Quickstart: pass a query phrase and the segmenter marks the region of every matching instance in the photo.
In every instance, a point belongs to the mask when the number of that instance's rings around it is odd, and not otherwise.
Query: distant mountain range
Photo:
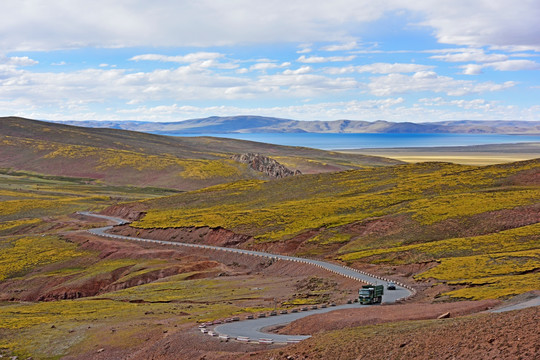
[[[270,117],[254,116],[242,116],[220,117],[215,116],[211,117],[173,122],[118,121],[64,121],[60,123],[87,127],[120,129],[151,133],[176,135],[181,134],[209,134],[232,133],[451,133],[474,134],[540,134],[540,121],[487,121],[467,120],[424,123],[376,121],[372,122],[347,120],[323,121],[302,121]]]

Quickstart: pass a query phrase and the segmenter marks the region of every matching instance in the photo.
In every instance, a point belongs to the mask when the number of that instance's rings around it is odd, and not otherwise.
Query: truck
[[[359,304],[374,304],[382,302],[382,298],[384,291],[384,285],[364,285],[359,291]]]

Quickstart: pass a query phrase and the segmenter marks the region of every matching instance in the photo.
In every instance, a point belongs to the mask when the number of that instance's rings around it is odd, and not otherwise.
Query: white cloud
[[[252,70],[256,70],[265,71],[271,69],[279,68],[280,67],[278,64],[270,62],[261,62],[253,65],[248,69]]]
[[[307,63],[315,63],[336,62],[348,62],[353,60],[357,57],[355,55],[345,56],[322,57],[318,56],[313,56],[307,57],[303,55],[297,59],[298,62]]]
[[[423,98],[418,100],[419,103],[425,106],[453,106],[469,110],[473,109],[476,110],[488,110],[495,107],[500,105],[500,103],[496,101],[488,101],[484,99],[475,99],[471,100],[459,99],[448,100],[441,97],[437,97],[435,98]]]
[[[494,54],[496,53],[487,54],[481,49],[468,49],[464,51],[456,53],[447,53],[443,55],[437,55],[430,57],[433,59],[445,61],[450,62],[478,62],[483,63],[490,62],[503,61],[508,59],[508,56],[503,54]]]
[[[283,68],[291,65],[291,63],[289,62],[284,62],[280,64],[278,64],[274,62],[259,62],[255,64],[250,66],[249,70],[267,71],[272,69]]]
[[[482,72],[483,66],[478,64],[467,64],[460,67],[463,69],[462,73],[466,75],[477,75],[482,74]]]
[[[307,43],[315,41],[335,42],[351,37],[342,25],[377,20],[388,7],[368,0],[337,0],[331,1],[313,0],[308,3],[296,1],[278,0],[267,2],[245,0],[155,1],[134,0],[114,2],[106,0],[72,0],[68,1],[48,0],[4,0],[0,5],[0,47],[6,51],[27,50],[44,50],[87,47],[125,47],[146,46],[159,47],[216,46],[261,43],[292,42]]]
[[[509,60],[487,64],[487,66],[491,67],[496,70],[501,71],[509,71],[532,70],[540,70],[540,64],[531,60],[527,60],[523,59],[524,60]]]
[[[372,78],[368,86],[372,94],[378,96],[389,96],[395,94],[428,91],[438,93],[444,93],[450,96],[462,96],[475,93],[498,91],[514,86],[514,82],[510,81],[500,84],[489,82],[478,83],[466,80],[458,80],[445,76],[441,76],[432,71],[420,71],[411,76],[402,74],[391,74],[384,76]]]
[[[414,11],[422,13],[425,19],[419,23],[433,28],[436,38],[442,43],[478,47],[489,46],[495,48],[518,50],[540,50],[540,37],[536,34],[540,33],[540,2],[533,0],[481,0],[473,1],[465,0],[441,1],[435,2],[428,0],[409,1],[405,0],[396,0],[395,5]]]
[[[188,63],[199,62],[209,60],[214,60],[223,57],[224,55],[219,53],[213,52],[198,52],[185,55],[171,56],[162,55],[158,54],[145,54],[134,56],[128,60],[135,61],[156,61],[165,62]]]
[[[404,98],[388,98],[384,99],[368,100],[362,101],[356,100],[350,101],[330,102],[279,107],[259,107],[243,108],[235,106],[212,106],[208,107],[182,106],[175,104],[164,106],[149,107],[143,106],[128,110],[123,110],[118,112],[136,120],[140,119],[160,121],[164,118],[175,119],[187,119],[191,118],[204,117],[208,114],[212,114],[218,116],[229,116],[232,114],[245,114],[247,113],[258,114],[262,116],[274,116],[278,112],[282,118],[286,118],[302,120],[314,120],[359,119],[357,118],[377,120],[382,113],[389,114],[395,111],[396,107],[404,103]]]
[[[295,52],[299,54],[303,54],[310,53],[312,50],[312,44],[301,44],[298,46],[299,48],[300,49]]]
[[[135,120],[156,121],[177,121],[182,119],[199,118],[211,115],[222,116],[228,116],[238,114],[257,114],[263,116],[275,116],[279,113],[279,117],[302,120],[326,120],[347,119],[372,121],[382,119],[401,122],[402,121],[427,122],[462,119],[481,120],[491,119],[522,120],[540,120],[540,106],[533,106],[526,108],[511,107],[502,103],[482,99],[462,100],[446,100],[442,98],[421,99],[415,103],[409,103],[399,96],[380,99],[311,103],[299,105],[267,107],[210,106],[204,107],[174,104],[151,107],[143,106],[127,110],[121,110],[97,119],[126,118]],[[63,114],[58,114],[61,119],[73,119]]]
[[[337,67],[333,67],[326,69],[326,72],[330,74],[340,74],[351,73],[355,72],[362,73],[366,72],[376,74],[404,73],[409,73],[430,70],[434,68],[434,66],[417,64],[409,63],[375,63],[371,64],[356,66]]]
[[[326,73],[335,75],[340,74],[354,73],[356,68],[356,66],[350,65],[349,66],[339,67],[329,67],[325,69],[325,71]]]
[[[375,63],[373,64],[358,66],[354,69],[358,72],[367,72],[377,74],[404,73],[407,73],[423,71],[429,70],[433,68],[433,66],[417,64],[407,63]]]
[[[325,46],[321,48],[322,50],[327,51],[333,52],[334,51],[344,51],[353,50],[359,47],[356,41],[353,41],[345,43],[341,44],[337,44]]]
[[[255,90],[264,89],[269,94],[277,96],[302,98],[319,96],[334,91],[343,91],[355,89],[359,87],[359,83],[354,78],[330,78],[325,76],[310,73],[312,69],[308,65],[295,70],[285,70],[282,74],[277,74],[261,76],[253,86]]]
[[[483,73],[483,69],[487,68],[491,68],[498,71],[513,71],[536,70],[540,70],[540,64],[530,60],[520,59],[518,60],[508,60],[497,62],[493,62],[485,64],[468,64],[460,67],[463,69],[463,74],[470,75],[478,75]]]
[[[309,66],[303,66],[295,70],[292,70],[288,69],[283,72],[283,74],[288,75],[293,75],[306,74],[312,71],[312,68]]]
[[[533,0],[460,0],[436,2],[429,0],[393,0],[378,2],[367,0],[316,0],[306,1],[275,0],[270,2],[243,0],[157,1],[131,0],[127,1],[87,0],[5,0],[0,3],[0,48],[7,52],[19,50],[44,50],[89,47],[124,47],[145,46],[160,47],[213,46],[262,43],[290,42],[305,43],[321,42],[334,43],[323,48],[328,51],[347,51],[359,46],[354,40],[362,36],[360,28],[364,25],[382,18],[386,14],[406,13],[421,25],[429,27],[439,42],[480,48],[485,46],[515,50],[540,50],[540,2]]]
[[[32,66],[38,64],[38,61],[31,59],[30,58],[26,56],[22,57],[1,57],[0,55],[0,64],[18,67],[23,66]]]
[[[0,99],[26,99],[28,103],[38,104],[42,107],[65,107],[72,103],[78,106],[105,103],[126,104],[130,105],[153,101],[203,101],[219,100],[224,102],[237,99],[249,99],[296,98],[321,96],[333,91],[343,91],[358,88],[358,83],[353,78],[334,78],[322,75],[313,74],[313,69],[309,66],[304,66],[294,69],[287,69],[272,75],[263,74],[247,77],[233,71],[227,72],[203,66],[198,63],[192,63],[172,69],[159,69],[135,72],[128,70],[108,67],[62,72],[34,72],[18,69],[11,65],[0,65]],[[262,70],[277,67],[281,68],[291,65],[287,62],[279,63],[259,63],[252,65],[257,69]]]

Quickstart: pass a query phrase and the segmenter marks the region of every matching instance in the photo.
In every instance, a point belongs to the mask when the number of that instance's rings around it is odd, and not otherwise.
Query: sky
[[[212,116],[257,115],[302,120],[376,120],[426,122],[453,120],[540,120],[540,0],[528,0],[229,0],[1,0],[0,5],[0,116],[17,116],[46,120],[110,120],[175,121]]]

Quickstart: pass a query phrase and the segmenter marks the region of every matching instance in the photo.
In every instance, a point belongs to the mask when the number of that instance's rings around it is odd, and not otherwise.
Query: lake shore
[[[338,150],[335,151],[346,153],[352,153],[388,157],[394,159],[413,163],[417,162],[436,161],[450,162],[459,164],[472,165],[486,165],[519,161],[528,160],[540,157],[540,143],[521,143],[517,144],[499,144],[489,145],[430,147],[374,148]]]

